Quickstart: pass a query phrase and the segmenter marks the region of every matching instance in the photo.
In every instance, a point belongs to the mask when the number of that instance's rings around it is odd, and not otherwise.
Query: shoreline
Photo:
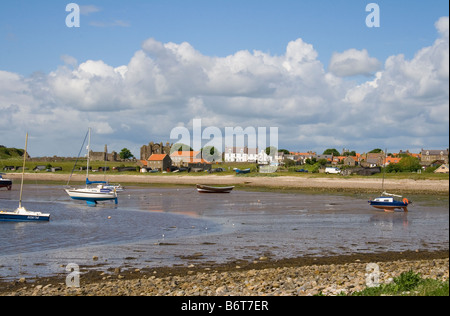
[[[204,175],[200,176],[186,175],[108,175],[107,178],[112,184],[114,182],[136,184],[191,185],[201,184],[218,185],[233,185],[245,188],[263,188],[283,190],[304,190],[366,192],[380,192],[381,188],[380,179],[362,178],[321,177],[267,176],[248,176],[244,177],[232,175]],[[386,179],[384,186],[387,191],[391,190],[403,193],[423,193],[448,194],[450,181],[444,180],[423,180],[401,179]],[[54,181],[65,182],[69,179],[67,174],[58,174],[40,173],[38,174],[26,173],[24,179],[30,181]],[[72,182],[85,182],[85,175],[74,174],[71,179]],[[106,176],[93,174],[89,176],[91,181],[104,181]],[[7,176],[14,180],[20,179],[21,175],[12,173]]]
[[[26,280],[0,283],[0,296],[149,296],[253,296],[269,295],[292,296],[308,296],[322,293],[326,295],[336,295],[342,292],[348,294],[362,290],[366,287],[367,267],[368,263],[374,263],[380,267],[380,284],[391,282],[393,278],[411,270],[422,275],[423,277],[447,281],[449,277],[449,250],[431,252],[421,251],[392,252],[356,254],[325,257],[304,257],[274,260],[263,257],[250,261],[235,261],[224,264],[192,265],[180,267],[166,267],[139,269],[117,267],[106,272],[98,271],[93,268],[81,267],[80,288],[70,288],[65,285],[67,274],[35,279],[31,282]]]

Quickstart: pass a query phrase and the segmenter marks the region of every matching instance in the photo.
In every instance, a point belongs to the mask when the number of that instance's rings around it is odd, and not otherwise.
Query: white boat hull
[[[65,189],[66,192],[72,199],[86,201],[90,204],[95,204],[99,201],[103,201],[114,200],[117,205],[117,192],[114,190],[94,188],[85,188],[83,189]]]

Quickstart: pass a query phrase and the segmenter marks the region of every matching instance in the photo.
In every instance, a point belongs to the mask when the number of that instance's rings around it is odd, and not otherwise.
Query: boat
[[[5,222],[34,222],[38,221],[47,222],[50,220],[50,214],[46,214],[39,212],[35,212],[29,211],[22,205],[23,183],[27,152],[28,132],[26,135],[25,149],[24,154],[24,159],[22,171],[22,177],[20,189],[19,207],[14,211],[0,211],[0,221]]]
[[[236,168],[233,170],[237,173],[235,174],[246,174],[250,173],[250,168],[246,169],[241,169],[243,170]]]
[[[230,193],[234,188],[234,186],[223,187],[209,186],[205,185],[197,184],[197,191],[200,193]]]
[[[0,173],[0,188],[7,188],[7,190],[11,190],[12,186],[12,180],[3,178],[2,176],[6,174]]]
[[[412,202],[400,195],[388,193],[384,189],[385,167],[383,171],[382,186],[382,192],[381,196],[367,202],[372,206],[378,209],[382,209],[386,212],[392,212],[398,209],[405,211],[403,212],[408,212],[407,206],[412,203]],[[386,162],[386,156],[384,160]],[[385,154],[387,151],[385,149]]]
[[[372,200],[368,201],[369,204],[375,208],[384,210],[387,212],[392,212],[396,210],[396,209],[400,209],[404,211],[404,212],[408,212],[408,208],[407,210],[408,205],[412,203],[412,202],[407,199],[399,195],[387,193],[388,192],[383,192],[380,197],[378,197]]]
[[[66,193],[74,200],[79,200],[86,201],[88,206],[96,206],[99,201],[106,201],[113,200],[118,205],[118,197],[117,190],[113,187],[108,186],[107,182],[101,181],[90,181],[89,178],[90,147],[91,131],[89,127],[88,132],[89,137],[87,150],[88,152],[87,157],[87,161],[86,186],[83,188],[71,188],[65,189]],[[93,186],[94,183],[97,186]]]
[[[109,189],[114,190],[117,192],[122,192],[124,191],[124,187],[122,185],[118,184],[112,184],[106,181],[89,181],[89,179],[86,179],[86,183],[87,185],[98,184],[102,184],[104,189]]]

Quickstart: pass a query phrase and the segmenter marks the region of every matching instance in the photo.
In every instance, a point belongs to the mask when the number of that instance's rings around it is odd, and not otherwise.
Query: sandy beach
[[[107,179],[111,182],[126,183],[192,185],[199,184],[226,185],[237,185],[245,187],[259,187],[287,189],[313,189],[339,191],[355,191],[378,192],[381,190],[381,183],[380,179],[374,178],[344,178],[340,176],[320,177],[312,177],[278,176],[274,177],[268,176],[248,176],[244,177],[231,175],[175,175],[171,174],[169,175],[108,175]],[[444,194],[449,192],[449,180],[444,180],[385,179],[385,190],[392,190],[411,193],[435,193]],[[40,174],[29,173],[25,175],[25,179],[31,181],[68,181],[68,175],[64,174],[38,173]],[[85,175],[78,175],[74,174],[71,179],[71,183],[76,181],[83,182],[85,179]],[[100,181],[105,179],[105,175],[98,175],[93,174],[89,177],[93,181]],[[20,179],[21,174],[7,174],[10,179]]]

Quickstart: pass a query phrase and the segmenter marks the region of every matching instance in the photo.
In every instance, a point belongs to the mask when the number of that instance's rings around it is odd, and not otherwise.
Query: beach
[[[0,296],[190,296],[305,296],[320,295],[333,296],[345,294],[350,295],[366,288],[369,274],[374,272],[373,267],[379,270],[377,284],[387,284],[404,272],[413,271],[420,274],[423,278],[444,281],[449,279],[449,266],[448,251],[432,252],[387,253],[374,255],[366,254],[333,257],[288,259],[275,261],[262,257],[251,262],[233,262],[225,265],[193,266],[178,268],[126,269],[117,268],[107,272],[89,272],[80,276],[79,287],[67,287],[66,275],[49,278],[43,278],[31,283],[21,280],[4,284],[0,287]]]
[[[68,252],[70,258],[73,253],[80,263],[80,287],[67,287],[66,280],[68,273],[65,269],[66,261],[55,261],[60,272],[53,275],[0,281],[0,296],[239,296],[298,296],[351,294],[366,288],[368,264],[376,264],[379,268],[380,283],[387,284],[404,272],[413,271],[427,278],[445,281],[449,276],[448,237],[438,234],[431,240],[426,232],[431,220],[420,213],[428,208],[428,201],[416,206],[416,212],[391,216],[376,212],[370,215],[359,211],[367,201],[357,198],[358,206],[343,211],[342,207],[354,202],[353,197],[331,197],[325,192],[379,192],[380,179],[331,177],[325,178],[283,176],[275,177],[243,177],[222,175],[108,175],[108,181],[135,185],[128,194],[134,194],[132,199],[121,199],[117,213],[109,213],[109,206],[98,209],[116,220],[127,208],[137,201],[146,210],[153,210],[149,215],[165,214],[166,209],[183,209],[185,215],[202,218],[207,215],[209,219],[224,218],[221,209],[213,209],[221,195],[202,197],[193,193],[195,184],[235,185],[242,188],[269,190],[269,196],[237,191],[230,196],[234,199],[226,204],[226,230],[217,235],[211,234],[188,238],[159,240],[151,243],[134,243],[116,248],[115,256],[122,253],[126,264],[115,264],[108,249],[103,252],[95,248],[82,248],[83,257],[76,251]],[[449,182],[441,180],[402,180],[386,180],[386,189],[418,194],[442,196],[448,192]],[[58,186],[37,184],[41,181],[67,182],[68,175],[62,174],[38,173],[24,176],[31,188],[27,191],[37,203],[51,197],[59,208],[61,199],[53,195]],[[325,239],[319,234],[312,239],[316,227],[307,228],[312,215],[329,220],[327,225],[318,224],[332,234]],[[309,195],[279,195],[275,192],[290,190],[320,191],[320,203],[316,203],[317,198]],[[158,264],[154,254],[159,258],[176,254],[179,260],[173,265]],[[29,268],[36,269],[48,265],[39,258],[28,263]],[[168,237],[170,232],[183,228],[178,224],[160,230]],[[84,175],[74,175],[70,181],[83,183]],[[185,200],[196,201],[190,209],[184,209]],[[163,189],[165,185],[185,186],[184,189]],[[149,267],[138,263],[150,259],[156,264]],[[304,226],[295,226],[291,219],[304,220]],[[296,246],[296,236],[310,245]],[[286,208],[281,214],[274,207],[280,203]],[[103,180],[105,176],[93,174],[91,180]],[[360,220],[364,226],[360,228],[371,234],[359,235]],[[110,222],[107,217],[100,216],[99,224]],[[274,226],[270,225],[278,216],[282,220]],[[8,174],[8,178],[19,179],[19,174]],[[424,231],[416,238],[419,223]],[[344,242],[340,244],[334,240],[339,234]],[[448,223],[441,232],[448,236]],[[140,184],[154,184],[150,190]],[[354,236],[348,234],[348,227],[352,228]],[[298,200],[307,204],[297,206]],[[77,206],[83,213],[85,206]],[[66,207],[73,207],[70,201]]]

